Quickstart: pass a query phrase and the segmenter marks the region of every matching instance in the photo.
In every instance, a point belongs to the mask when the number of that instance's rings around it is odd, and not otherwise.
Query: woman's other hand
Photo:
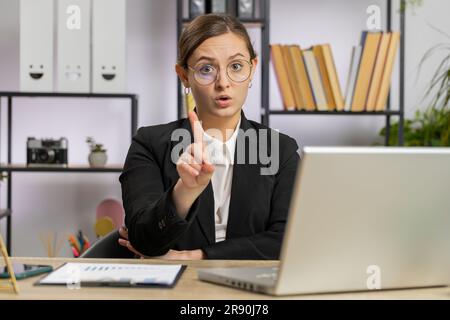
[[[125,247],[136,255],[142,259],[154,259],[177,260],[200,260],[205,259],[205,254],[201,249],[191,250],[185,250],[181,251],[175,250],[169,250],[165,255],[152,257],[146,256],[137,251],[131,244],[128,238],[128,230],[124,227],[119,228],[119,233],[121,237],[118,241],[121,246]]]

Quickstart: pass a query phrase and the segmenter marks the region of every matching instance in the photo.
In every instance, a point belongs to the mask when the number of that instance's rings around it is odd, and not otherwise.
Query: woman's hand
[[[185,250],[181,251],[175,250],[169,250],[165,255],[152,257],[146,256],[137,251],[131,244],[128,238],[128,230],[124,227],[119,228],[119,233],[122,238],[118,239],[119,244],[127,248],[136,255],[143,259],[155,259],[178,260],[200,260],[205,259],[205,254],[201,249],[191,250]]]
[[[128,232],[127,228],[122,226],[122,227],[119,228],[119,233],[122,238],[120,238],[119,237],[118,242],[121,246],[125,247],[136,255],[142,259],[147,257],[136,250],[131,244],[128,237]]]
[[[187,147],[186,151],[181,156],[177,164],[177,170],[181,180],[185,186],[191,189],[199,189],[203,190],[208,184],[211,178],[215,168],[209,161],[209,156],[206,150],[205,145],[203,142],[203,138],[204,132],[196,113],[192,110],[188,115],[194,137],[194,142]]]
[[[174,187],[172,197],[179,216],[185,218],[191,207],[194,202],[203,191],[209,183],[216,167],[210,163],[208,154],[203,141],[204,132],[196,113],[192,111],[188,115],[194,137],[194,141],[179,158],[176,168],[180,178]]]
[[[184,250],[180,251],[170,249],[165,255],[154,257],[151,258],[155,259],[176,260],[201,260],[205,259],[205,257],[204,253],[201,249],[191,250]]]

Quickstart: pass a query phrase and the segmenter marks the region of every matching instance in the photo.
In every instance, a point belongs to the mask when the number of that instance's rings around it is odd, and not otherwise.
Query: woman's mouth
[[[226,95],[222,95],[215,98],[215,100],[217,105],[222,108],[225,108],[231,105],[232,101],[232,98],[230,96]]]

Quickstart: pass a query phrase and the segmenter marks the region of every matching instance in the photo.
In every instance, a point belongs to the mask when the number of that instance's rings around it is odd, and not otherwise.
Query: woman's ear
[[[251,73],[250,80],[252,80],[258,64],[258,59],[256,56],[255,58],[251,60],[252,64],[252,69]]]
[[[189,88],[190,86],[188,77],[186,69],[181,66],[178,64],[175,65],[175,70],[181,82],[183,83],[184,87]]]

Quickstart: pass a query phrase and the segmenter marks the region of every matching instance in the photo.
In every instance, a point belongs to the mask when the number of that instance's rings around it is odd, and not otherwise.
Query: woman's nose
[[[229,87],[230,85],[230,80],[229,80],[225,69],[221,68],[217,74],[217,79],[216,77],[215,85],[220,88],[222,88]]]

